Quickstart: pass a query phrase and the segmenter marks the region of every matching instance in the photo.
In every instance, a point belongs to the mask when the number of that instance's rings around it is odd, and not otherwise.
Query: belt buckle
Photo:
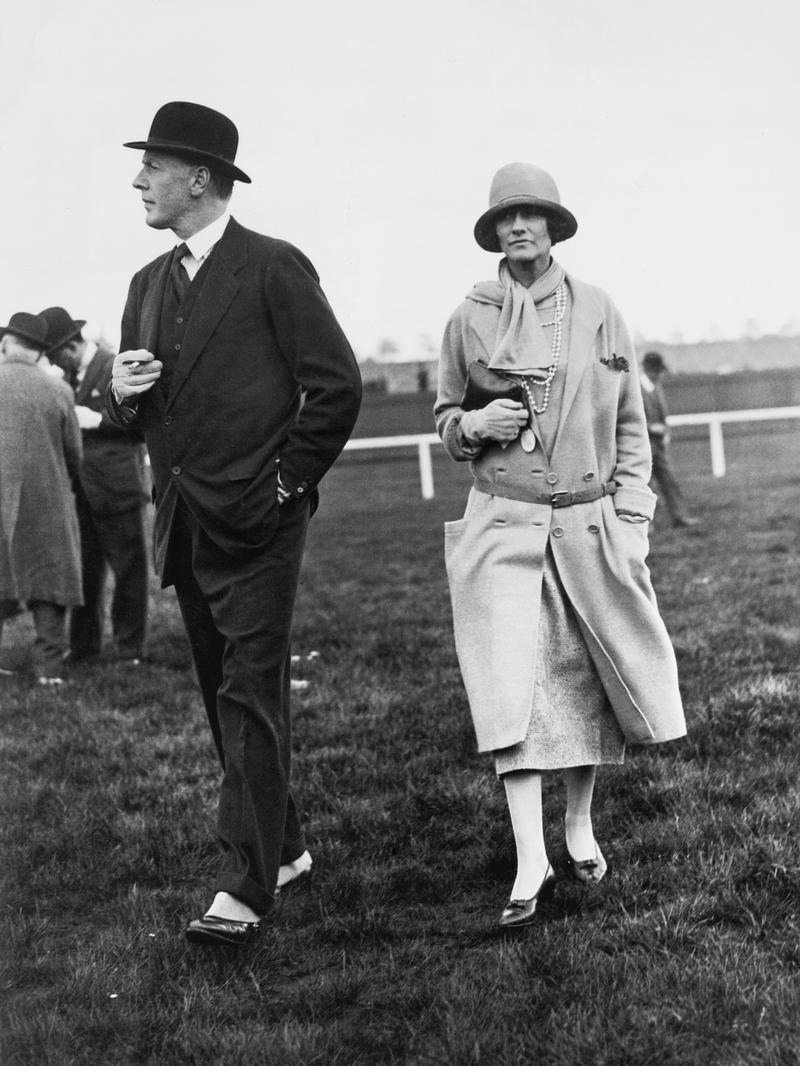
[[[561,490],[551,493],[550,504],[555,508],[562,508],[570,505],[572,494],[569,490]],[[567,499],[561,499],[565,497]]]

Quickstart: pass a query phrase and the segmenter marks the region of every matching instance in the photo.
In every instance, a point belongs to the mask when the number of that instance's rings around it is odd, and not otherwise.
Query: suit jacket
[[[83,461],[80,473],[80,487],[92,513],[100,516],[119,514],[142,506],[149,498],[149,478],[146,473],[141,433],[134,428],[124,428],[112,421],[105,408],[105,395],[110,380],[114,354],[106,349],[98,348],[75,392],[75,405],[85,406],[102,415],[102,420],[98,428],[82,431]]]
[[[284,485],[298,500],[310,496],[345,444],[355,423],[361,399],[361,381],[355,357],[320,287],[318,276],[308,259],[293,245],[250,231],[231,219],[210,257],[174,369],[169,395],[158,385],[140,396],[135,412],[117,404],[109,387],[108,400],[110,417],[122,424],[138,423],[144,431],[153,471],[156,508],[154,531],[156,565],[166,585],[166,549],[178,492],[211,540],[231,555],[267,546],[278,524],[277,479],[279,466]],[[132,278],[122,324],[121,351],[139,348],[157,352],[161,305],[173,252],[168,252],[143,268]]]

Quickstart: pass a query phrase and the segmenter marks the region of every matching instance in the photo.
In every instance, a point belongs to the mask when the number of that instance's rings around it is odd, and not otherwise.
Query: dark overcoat
[[[165,585],[171,582],[166,566],[168,538],[178,492],[213,543],[232,555],[267,546],[278,525],[277,480],[279,467],[283,483],[297,499],[310,495],[343,448],[355,422],[361,398],[361,380],[355,357],[327,302],[312,263],[292,244],[252,232],[231,219],[211,254],[175,367],[168,395],[159,385],[141,395],[133,415],[108,392],[109,414],[124,425],[137,421],[144,431],[154,479],[156,510],[154,533],[156,566]],[[171,251],[144,267],[132,280],[123,317],[121,351],[143,348],[156,353],[163,293],[172,257]]]
[[[72,486],[77,480],[81,458],[81,440],[71,389],[62,381],[47,374],[35,363],[13,356],[0,363],[0,599],[28,602],[36,600],[68,606],[82,605],[79,532]]]

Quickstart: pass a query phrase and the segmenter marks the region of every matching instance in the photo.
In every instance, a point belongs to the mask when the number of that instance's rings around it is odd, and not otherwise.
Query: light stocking
[[[546,874],[548,863],[543,830],[541,773],[534,771],[520,771],[503,775],[503,779],[517,852],[517,873],[510,899],[530,899],[538,890]]]
[[[567,803],[565,822],[566,844],[571,858],[578,862],[595,857],[595,845],[591,817],[591,809],[596,773],[596,765],[588,765],[566,769]]]

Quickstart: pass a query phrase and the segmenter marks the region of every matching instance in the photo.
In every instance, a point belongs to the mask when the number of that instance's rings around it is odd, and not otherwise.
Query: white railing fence
[[[772,421],[800,418],[800,406],[702,413],[668,416],[669,426],[708,425],[712,472],[715,477],[724,477],[726,470],[723,431],[723,423]],[[431,445],[441,443],[436,433],[428,433],[352,439],[344,446],[347,451],[416,447],[418,452],[421,492],[423,499],[433,499],[434,491]]]

